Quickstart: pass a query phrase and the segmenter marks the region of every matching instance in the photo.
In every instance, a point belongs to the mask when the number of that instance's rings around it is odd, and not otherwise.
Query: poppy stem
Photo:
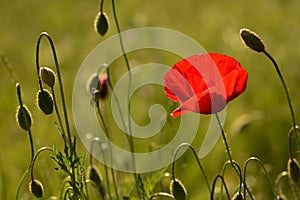
[[[215,112],[215,116],[217,120],[217,122],[221,131],[221,132],[225,146],[225,147],[227,151],[228,156],[231,164],[233,165],[233,166],[235,170],[235,165],[234,165],[231,153],[228,142],[227,138],[225,133],[221,122],[218,114],[216,113]]]
[[[263,52],[271,61],[275,68],[277,73],[284,88],[284,89],[287,99],[290,110],[292,121],[294,131],[297,132],[295,116],[291,100],[289,93],[288,88],[281,72],[277,63],[273,57],[267,52],[264,50]],[[299,143],[298,137],[297,136],[298,145]]]

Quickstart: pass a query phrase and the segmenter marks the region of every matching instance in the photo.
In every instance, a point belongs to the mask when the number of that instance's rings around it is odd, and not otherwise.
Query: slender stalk
[[[246,176],[247,168],[248,164],[252,161],[256,161],[262,168],[265,174],[270,187],[271,187],[273,198],[274,199],[276,199],[277,195],[276,196],[276,191],[274,187],[274,182],[271,177],[267,170],[266,169],[264,165],[259,159],[255,157],[252,157],[246,160],[248,161],[245,162],[244,171],[244,185],[246,186]],[[245,186],[244,189],[244,195],[246,198],[246,188]],[[248,191],[248,195],[249,194],[252,192]]]
[[[63,138],[64,142],[65,148],[68,148],[67,143],[67,137],[65,132],[64,129],[61,118],[58,108],[57,104],[56,97],[54,90],[53,86],[52,88],[51,86],[51,91],[53,99],[55,111],[57,116],[60,128],[62,134],[61,134]],[[68,153],[67,150],[66,153]]]
[[[58,77],[59,86],[61,97],[62,104],[65,122],[67,135],[70,148],[72,146],[71,135],[70,130],[68,117],[65,100],[61,74],[60,75],[60,70],[54,44],[50,36],[46,32],[42,32],[44,33],[41,33],[38,39],[36,47],[36,61],[37,71],[39,68],[39,48],[42,37],[46,37],[48,40],[50,44],[53,55],[54,60]],[[40,78],[39,81],[40,83]]]
[[[224,179],[223,176],[219,175],[217,175],[214,180],[213,182],[212,189],[212,193],[211,191],[210,195],[211,193],[210,200],[214,200],[214,193],[215,187],[217,180],[217,179],[221,179],[222,182],[225,188],[226,194],[228,199],[230,200],[230,197],[229,192]]]
[[[195,150],[190,144],[186,143],[183,143],[181,144],[177,147],[175,152],[173,156],[172,167],[172,179],[175,180],[175,162],[177,155],[177,154],[182,147],[186,146],[191,149],[193,153],[195,158],[196,158],[197,163],[200,168],[201,171],[204,178],[209,191],[211,194],[211,190],[209,182],[204,170],[199,159]]]
[[[234,165],[231,153],[228,142],[227,138],[225,133],[221,122],[218,114],[216,113],[215,112],[215,116],[217,120],[218,125],[220,129],[223,139],[227,153],[227,154],[229,158],[230,162],[235,170],[236,170],[235,165]]]
[[[32,180],[34,176],[33,175],[33,171],[35,162],[37,158],[40,153],[47,150],[53,152],[53,149],[49,147],[43,147],[39,149],[35,154],[32,160],[31,164],[29,168],[30,172],[30,176]]]
[[[276,61],[275,60],[269,53],[264,50],[263,52],[271,61],[275,68],[278,75],[283,86],[288,103],[291,115],[293,128],[295,132],[297,131],[296,128],[296,123],[294,111],[291,100],[289,93],[288,88],[285,81],[283,76]],[[298,143],[299,145],[298,136],[297,138]]]
[[[124,47],[123,40],[121,34],[120,27],[118,22],[115,4],[115,2],[116,1],[112,0],[112,7],[113,11],[114,19],[116,26],[118,34],[120,45],[126,65],[128,73],[128,102],[127,106],[128,110],[128,121],[129,141],[130,149],[132,153],[133,166],[134,170],[134,176],[137,193],[139,194],[138,180],[138,176],[136,172],[136,167],[134,153],[134,145],[132,133],[131,120],[131,114],[130,97],[131,85],[132,79],[132,75],[130,69],[130,67],[126,52]],[[144,193],[143,195],[143,200],[144,198]]]
[[[300,127],[298,126],[294,127],[292,127],[289,132],[288,137],[288,145],[289,155],[290,159],[293,159],[294,158],[293,154],[292,145],[292,139],[293,133],[296,134],[298,130],[299,131],[300,131]]]
[[[99,116],[101,122],[104,128],[105,132],[106,135],[109,140],[110,140],[110,135],[109,137],[107,125],[105,121],[101,111],[100,108],[99,102],[97,102],[95,103],[97,110],[97,112]],[[111,166],[110,169],[111,169],[111,173],[113,181],[114,190],[115,190],[116,197],[118,200],[120,199],[119,196],[116,182],[115,173],[113,167],[113,166]],[[113,158],[112,152],[111,149],[111,145],[109,142],[109,148],[111,159],[112,160]],[[112,165],[112,161],[111,163],[111,165]],[[109,185],[108,186],[109,188]]]

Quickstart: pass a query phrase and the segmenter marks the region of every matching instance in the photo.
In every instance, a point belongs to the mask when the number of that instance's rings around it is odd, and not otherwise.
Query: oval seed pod
[[[29,184],[29,189],[30,193],[32,193],[35,197],[40,198],[43,196],[43,190],[44,192],[43,186],[41,182],[35,179],[32,179]]]
[[[238,192],[233,196],[232,200],[244,200],[244,197],[242,193]]]
[[[175,200],[185,200],[186,198],[187,193],[185,188],[183,184],[182,184],[180,180],[176,179],[174,180],[172,180],[170,184],[170,191],[173,196]]]
[[[53,110],[53,100],[51,95],[47,90],[43,89],[41,91],[40,89],[37,96],[38,106],[44,114],[49,115],[47,114],[52,114]]]
[[[101,174],[98,169],[94,166],[89,166],[87,177],[92,181],[94,182],[98,190],[102,197],[103,200],[105,197],[106,191],[105,193],[105,188],[103,184],[103,180]]]
[[[244,28],[240,30],[240,34],[241,38],[245,45],[249,47],[251,49],[257,52],[261,52],[265,51],[265,47],[262,39],[254,32],[248,29]]]
[[[107,17],[105,13],[101,12],[99,12],[96,17],[94,23],[94,27],[96,32],[102,36],[104,36],[106,33],[108,29],[109,25],[108,17]]]
[[[43,82],[50,87],[53,87],[55,83],[56,75],[55,73],[51,68],[47,67],[41,67],[39,71],[39,74]]]
[[[16,115],[16,119],[18,126],[26,131],[28,131],[30,128],[32,123],[32,119],[31,114],[27,107],[24,105],[20,106],[17,109]]]
[[[300,176],[299,165],[298,161],[294,158],[288,160],[288,167],[287,165],[288,171],[288,175],[291,180],[295,183],[298,183]]]

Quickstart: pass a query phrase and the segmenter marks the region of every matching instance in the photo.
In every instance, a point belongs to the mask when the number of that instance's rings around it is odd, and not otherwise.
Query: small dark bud
[[[248,29],[244,28],[240,30],[240,35],[242,40],[246,46],[253,50],[257,52],[261,52],[265,51],[265,47],[262,39],[254,32]]]
[[[29,111],[25,105],[24,105],[17,107],[16,118],[18,126],[26,131],[28,131],[30,128],[32,123],[32,119],[30,111]]]
[[[185,200],[186,198],[187,193],[185,188],[183,184],[182,184],[180,180],[176,179],[174,180],[172,180],[170,184],[170,191],[173,196],[175,200]]]
[[[47,90],[43,89],[41,91],[40,89],[37,96],[38,106],[44,114],[49,115],[47,114],[52,114],[53,110],[53,100],[51,95]]]
[[[50,68],[46,67],[41,67],[39,73],[40,76],[43,82],[50,87],[53,87],[55,83],[56,75],[54,71]]]
[[[242,193],[238,192],[233,196],[232,200],[244,200],[244,197]]]
[[[299,170],[299,165],[298,161],[294,158],[288,160],[288,167],[287,165],[288,174],[289,178],[295,183],[298,183],[300,175],[299,171],[300,169]]]
[[[42,183],[39,181],[34,179],[30,181],[29,185],[29,189],[30,193],[32,193],[35,197],[40,198],[43,196],[43,191],[44,191]]]
[[[93,74],[89,79],[87,83],[87,89],[90,95],[92,96],[93,100],[93,101],[97,102],[102,99],[102,100],[106,98],[108,91],[107,74],[105,73],[100,76],[100,78],[97,74]]]
[[[103,199],[105,198],[105,188],[103,182],[103,180],[101,174],[98,169],[94,166],[90,166],[88,170],[88,172],[87,177],[92,181],[96,184],[95,185],[97,188]]]
[[[101,12],[99,12],[96,17],[94,23],[94,27],[96,32],[102,36],[104,36],[106,33],[108,29],[109,25],[108,17],[107,17],[105,13]]]

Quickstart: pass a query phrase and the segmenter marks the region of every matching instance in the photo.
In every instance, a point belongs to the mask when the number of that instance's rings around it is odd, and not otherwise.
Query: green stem
[[[47,150],[53,152],[53,149],[49,147],[43,147],[39,149],[35,154],[32,160],[31,164],[29,168],[30,172],[30,176],[32,180],[34,176],[33,175],[33,171],[35,162],[37,158],[40,153]]]
[[[219,128],[220,128],[221,134],[222,135],[225,146],[227,153],[227,154],[229,158],[230,162],[235,170],[238,170],[234,167],[236,166],[234,165],[231,153],[228,142],[227,138],[225,133],[221,122],[218,114],[216,113],[215,112],[215,117],[216,117]]]
[[[103,10],[104,0],[101,0],[100,7],[100,12],[103,13]]]
[[[65,153],[68,154],[67,148],[68,150],[67,141],[67,136],[64,130],[64,129],[61,118],[58,108],[56,98],[55,92],[53,87],[51,87],[51,91],[53,98],[54,106],[55,110],[58,120],[61,132],[62,137],[63,137],[65,149]]]
[[[248,164],[252,161],[256,161],[262,168],[265,174],[270,187],[271,187],[272,191],[273,199],[276,199],[277,195],[276,196],[276,191],[274,187],[274,182],[271,177],[267,170],[266,169],[264,165],[259,159],[255,157],[252,157],[246,160],[248,161],[245,162],[244,171],[244,186],[246,186],[246,176],[247,168]],[[246,187],[244,187],[244,195],[246,198]],[[248,191],[248,194],[251,194],[251,191]]]
[[[182,147],[186,146],[191,149],[193,153],[195,158],[196,158],[197,163],[200,168],[201,171],[204,178],[209,191],[211,193],[210,185],[207,177],[203,168],[195,150],[190,144],[186,143],[183,143],[181,144],[177,147],[175,152],[173,156],[172,167],[172,179],[175,180],[175,162],[177,155],[177,154]]]
[[[223,176],[219,175],[217,175],[214,180],[213,182],[212,189],[212,193],[211,191],[210,195],[211,193],[210,200],[214,200],[214,193],[215,187],[217,180],[217,179],[221,179],[222,182],[225,188],[226,194],[228,199],[230,200],[230,197],[229,192],[224,179]]]
[[[39,68],[39,47],[41,40],[43,36],[47,38],[50,44],[53,55],[54,60],[58,77],[59,86],[61,97],[62,105],[64,114],[66,129],[69,145],[71,148],[72,144],[71,135],[70,130],[68,117],[65,100],[63,87],[61,75],[57,57],[54,44],[50,36],[45,32],[43,32],[39,35],[36,47],[36,59],[37,71]]]
[[[107,125],[105,121],[101,111],[100,108],[99,102],[96,102],[96,106],[98,114],[100,118],[100,120],[104,128],[106,136],[107,136],[107,137],[110,142],[110,137],[108,133],[108,130]],[[113,166],[110,167],[111,171],[111,173],[113,181],[114,190],[115,190],[116,197],[118,200],[120,199],[119,196],[116,182],[115,173],[113,167]],[[109,148],[111,160],[113,159],[113,155],[111,149],[111,143],[109,142],[108,145],[109,143]],[[111,162],[111,166],[112,165],[113,165],[113,162]],[[108,186],[109,188],[109,185]]]
[[[112,0],[112,7],[113,11],[114,19],[116,26],[118,34],[120,45],[126,65],[128,73],[128,79],[129,77],[128,84],[128,102],[127,106],[128,110],[128,124],[129,138],[130,144],[129,142],[131,153],[132,151],[132,156],[134,172],[135,172],[134,175],[135,183],[137,192],[139,195],[138,182],[138,176],[136,172],[136,167],[134,153],[134,145],[132,133],[131,120],[131,114],[130,97],[131,85],[132,79],[132,75],[130,69],[130,67],[126,52],[124,47],[123,40],[121,34],[120,27],[118,22],[115,4],[115,2],[116,1]],[[143,194],[143,200],[145,194]]]
[[[291,100],[288,90],[288,88],[286,84],[282,74],[277,63],[273,57],[267,52],[264,50],[263,52],[271,61],[275,68],[277,73],[284,88],[285,94],[287,98],[288,103],[290,110],[294,131],[296,131],[296,123],[295,116]]]

